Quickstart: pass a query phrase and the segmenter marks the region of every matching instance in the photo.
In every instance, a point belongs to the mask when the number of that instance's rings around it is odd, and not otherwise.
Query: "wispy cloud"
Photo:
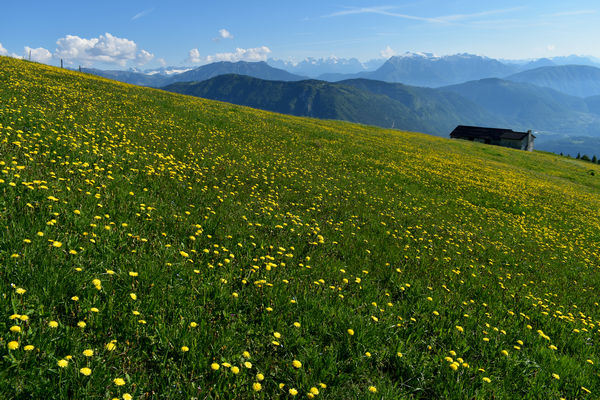
[[[569,11],[559,12],[551,14],[546,15],[552,17],[573,16],[596,14],[598,10],[587,9],[585,10],[579,10]]]
[[[131,18],[132,21],[136,20],[145,16],[153,12],[154,10],[154,8],[151,8],[147,9],[138,13]]]
[[[322,18],[340,17],[343,16],[363,14],[374,14],[405,19],[421,21],[431,23],[451,23],[499,14],[505,14],[524,9],[524,7],[517,7],[489,10],[475,13],[463,14],[456,14],[433,17],[426,17],[418,16],[395,12],[396,7],[388,6],[378,6],[374,7],[350,8],[322,16]]]

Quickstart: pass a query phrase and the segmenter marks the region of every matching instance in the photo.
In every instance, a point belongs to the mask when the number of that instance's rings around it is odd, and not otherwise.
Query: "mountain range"
[[[84,69],[83,71],[134,84],[155,87],[164,87],[168,90],[290,114],[344,120],[395,128],[420,131],[445,136],[457,124],[466,124],[509,127],[515,129],[532,129],[538,132],[537,148],[566,153],[568,149],[578,148],[578,152],[590,151],[589,143],[600,154],[599,142],[591,137],[600,137],[600,68],[593,66],[594,60],[574,56],[560,59],[541,59],[524,62],[511,62],[467,54],[439,57],[423,53],[412,53],[389,58],[378,69],[352,74],[324,74],[320,80],[310,80],[304,76],[271,66],[266,62],[219,62],[191,69],[187,67],[170,67],[147,71],[107,71]],[[357,68],[357,60],[309,59],[297,64],[298,69],[313,75],[319,70],[316,66],[335,65],[339,68]],[[588,65],[558,65],[569,61],[587,62]],[[193,82],[188,84],[174,85],[179,82]],[[229,75],[224,78],[212,79],[223,75]]]
[[[530,84],[491,78],[468,82],[436,89],[407,86],[402,84],[362,79],[348,80],[334,83],[314,80],[292,82],[270,81],[240,75],[222,75],[203,82],[184,82],[165,86],[165,90],[293,115],[342,120],[399,129],[418,131],[446,137],[456,125],[505,126],[521,130],[535,129],[538,137],[536,148],[556,152],[566,152],[567,148],[577,148],[579,153],[590,152],[600,154],[600,96],[586,100]],[[580,137],[597,138],[588,140]],[[570,138],[579,137],[575,142]]]

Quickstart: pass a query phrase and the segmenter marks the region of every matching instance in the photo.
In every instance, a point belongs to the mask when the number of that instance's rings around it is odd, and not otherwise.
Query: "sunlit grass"
[[[127,85],[0,56],[0,398],[339,398],[596,398],[600,392],[599,311],[600,167],[543,153],[532,153],[344,123],[289,117]]]

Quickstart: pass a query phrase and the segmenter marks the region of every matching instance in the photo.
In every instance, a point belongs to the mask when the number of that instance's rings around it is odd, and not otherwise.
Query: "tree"
[[[595,156],[597,155],[593,155],[592,160],[591,159],[592,163],[597,163],[598,161],[597,157]]]
[[[576,159],[580,159],[581,157],[580,153],[577,153]]]
[[[581,158],[581,160],[586,161],[590,161],[589,155],[588,157],[585,153]]]

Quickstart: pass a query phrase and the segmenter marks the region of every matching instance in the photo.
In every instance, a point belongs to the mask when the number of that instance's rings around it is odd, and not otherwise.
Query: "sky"
[[[442,55],[468,53],[503,59],[527,59],[568,55],[573,54],[600,57],[600,3],[596,0],[535,0],[531,1],[433,0],[382,1],[327,0],[187,1],[181,0],[159,1],[146,0],[56,1],[25,0],[0,2],[0,54],[27,58],[58,66],[62,58],[67,65],[119,69],[134,67],[146,69],[164,66],[195,66],[217,61],[260,61],[269,58],[300,61],[306,57],[323,58],[329,57],[356,58],[363,61],[410,52],[426,52]]]

